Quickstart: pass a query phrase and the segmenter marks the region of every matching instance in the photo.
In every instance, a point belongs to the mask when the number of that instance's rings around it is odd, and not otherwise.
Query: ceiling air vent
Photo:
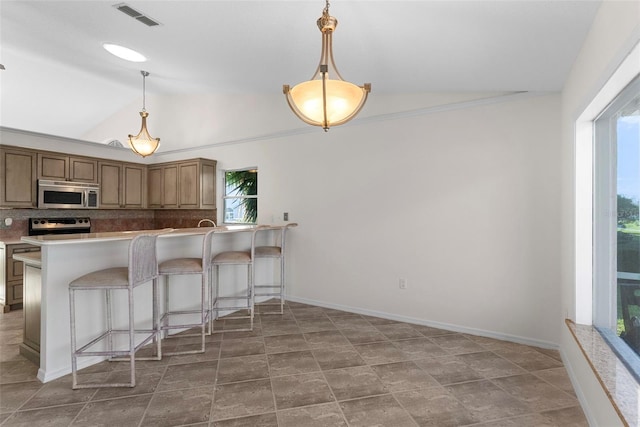
[[[161,25],[160,23],[147,16],[124,3],[114,5],[115,8],[129,16],[148,26],[154,26]]]

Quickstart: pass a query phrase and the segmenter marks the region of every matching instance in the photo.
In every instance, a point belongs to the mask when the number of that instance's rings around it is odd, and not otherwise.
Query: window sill
[[[619,416],[628,425],[639,425],[640,415],[638,411],[640,399],[640,387],[635,378],[602,337],[598,331],[590,325],[579,325],[566,318],[565,322],[612,404]]]

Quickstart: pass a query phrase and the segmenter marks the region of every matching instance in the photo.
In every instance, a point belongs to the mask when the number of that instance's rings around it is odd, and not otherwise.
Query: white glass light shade
[[[149,156],[155,152],[159,146],[160,138],[152,138],[147,129],[146,122],[148,115],[147,111],[141,111],[140,114],[142,118],[142,124],[140,132],[135,136],[129,134],[129,144],[131,149],[137,154],[143,157]]]
[[[343,80],[324,79],[325,88],[323,91],[323,79],[318,79],[300,83],[287,92],[287,100],[290,106],[301,119],[309,124],[326,128],[345,123],[358,113],[364,105],[368,94],[368,89]],[[326,119],[325,116],[325,105],[326,107]]]
[[[338,71],[333,58],[332,43],[332,36],[337,26],[338,22],[336,18],[329,15],[329,2],[326,0],[326,6],[321,17],[317,21],[317,25],[322,34],[322,45],[320,62],[313,77],[308,81],[300,83],[291,88],[287,85],[283,85],[283,92],[292,111],[305,123],[322,127],[326,132],[332,126],[343,124],[357,115],[364,105],[371,90],[371,84],[369,83],[359,86],[344,80]]]

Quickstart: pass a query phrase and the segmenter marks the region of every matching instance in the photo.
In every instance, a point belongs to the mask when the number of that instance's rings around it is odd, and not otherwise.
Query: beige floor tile
[[[310,348],[323,348],[339,346],[350,345],[350,343],[339,331],[335,331],[330,331],[311,332],[303,334],[305,339]]]
[[[278,421],[275,413],[264,414],[251,416],[218,421],[212,422],[211,427],[278,427]]]
[[[21,407],[24,403],[37,393],[44,385],[38,381],[31,381],[27,382],[0,385],[0,413],[4,413],[14,411]]]
[[[141,426],[158,427],[200,423],[208,421],[210,416],[212,399],[213,399],[213,387],[202,387],[200,388],[195,388],[155,393],[152,398],[141,424]]]
[[[336,369],[364,365],[367,364],[357,351],[351,346],[343,346],[339,347],[319,348],[312,350],[312,353],[322,370]]]
[[[29,427],[46,425],[48,427],[68,427],[85,405],[83,404],[68,405],[16,412],[9,416],[2,426],[19,427]]]
[[[392,426],[395,427],[415,427],[417,424],[410,416],[391,395],[383,395],[340,402],[340,406],[350,427]]]
[[[527,404],[531,412],[539,412],[579,405],[575,397],[540,379],[532,374],[525,374],[507,377],[493,379],[492,382],[497,385],[508,393],[513,397]]]
[[[289,335],[282,335],[265,337],[264,340],[266,351],[268,353],[277,353],[295,351],[308,350],[309,347],[303,335],[301,334],[293,334]]]
[[[158,391],[163,391],[198,387],[209,386],[213,386],[216,378],[217,361],[209,361],[190,364],[180,365],[174,365],[168,366],[157,388]]]
[[[425,426],[442,427],[470,425],[528,427],[536,426],[586,427],[587,423],[557,351],[351,313],[303,304],[287,302],[284,315],[256,314],[254,331],[217,333],[206,337],[206,352],[201,354],[164,357],[161,361],[137,361],[136,366],[137,387],[72,390],[69,375],[43,385],[35,379],[38,367],[20,355],[17,344],[11,344],[21,333],[23,318],[20,310],[0,314],[0,420],[3,426],[65,426],[74,425],[234,427]],[[129,363],[105,362],[80,370],[80,382],[112,380],[128,377]],[[199,345],[198,337],[185,337],[189,330],[163,342],[164,351],[185,350]],[[216,323],[219,328],[236,327],[248,322],[225,319]]]
[[[515,398],[494,384],[489,380],[483,380],[451,385],[444,388],[457,398],[474,419],[483,422],[521,415],[533,412],[527,404]]]
[[[365,361],[366,362],[371,365],[384,363],[388,363],[409,360],[409,356],[390,342],[380,342],[378,343],[374,343],[354,345],[354,347],[360,354]]]
[[[424,371],[417,366],[414,362],[409,361],[407,362],[401,362],[376,365],[370,367],[376,374],[389,391],[393,392],[438,386],[438,382]]]
[[[413,362],[436,380],[440,385],[445,385],[478,380],[484,377],[468,365],[462,361],[446,356],[445,357],[439,356],[440,357],[421,359]]]
[[[300,374],[320,371],[320,368],[311,351],[299,351],[293,352],[270,354],[267,357],[269,368],[269,372],[272,377],[278,376]]]
[[[217,377],[217,383],[221,384],[233,382],[262,379],[269,378],[269,370],[266,355],[255,355],[251,356],[245,356],[221,359],[218,366]]]
[[[73,426],[85,427],[110,427],[114,426],[125,427],[129,426],[134,427],[138,426],[143,417],[153,394],[147,394],[124,399],[111,399],[91,402],[85,405],[73,422]]]
[[[275,412],[274,397],[269,379],[264,380],[259,380],[217,385],[215,389],[212,416],[212,420],[220,420],[243,417],[271,412]]]
[[[283,427],[348,427],[339,407],[336,403],[327,403],[318,405],[302,407],[277,412],[278,420],[278,426]]]
[[[471,353],[454,356],[453,359],[461,361],[484,377],[485,378],[494,378],[526,373],[524,369],[490,351],[483,351],[476,353]]]
[[[310,373],[306,374],[292,375],[272,378],[271,381],[277,409],[279,410],[311,405],[335,401],[328,384],[322,373]]]
[[[338,402],[339,401],[358,398],[389,393],[389,391],[385,385],[376,374],[371,367],[367,366],[354,367],[327,371],[323,372]]]
[[[397,400],[421,427],[452,427],[472,424],[476,421],[471,414],[455,397],[442,387],[431,387],[427,388],[396,393],[393,394]]]

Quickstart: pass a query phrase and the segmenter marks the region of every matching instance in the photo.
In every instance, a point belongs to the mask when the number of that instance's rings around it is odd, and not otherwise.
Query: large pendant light
[[[317,24],[322,34],[322,48],[320,62],[313,77],[308,81],[300,83],[290,89],[289,85],[283,85],[283,92],[292,111],[302,120],[310,125],[321,126],[326,132],[330,127],[342,124],[347,122],[357,115],[364,105],[371,88],[370,83],[366,83],[362,86],[358,86],[343,79],[335,66],[332,49],[332,36],[338,24],[337,19],[329,15],[329,1],[327,1],[321,17],[317,20]]]
[[[146,118],[150,115],[146,112],[145,105],[145,80],[149,73],[145,71],[141,71],[143,78],[143,104],[142,111],[139,113],[142,118],[142,124],[139,133],[135,136],[129,134],[129,144],[131,149],[137,154],[143,157],[149,156],[155,152],[159,146],[160,138],[152,138],[147,129]]]

